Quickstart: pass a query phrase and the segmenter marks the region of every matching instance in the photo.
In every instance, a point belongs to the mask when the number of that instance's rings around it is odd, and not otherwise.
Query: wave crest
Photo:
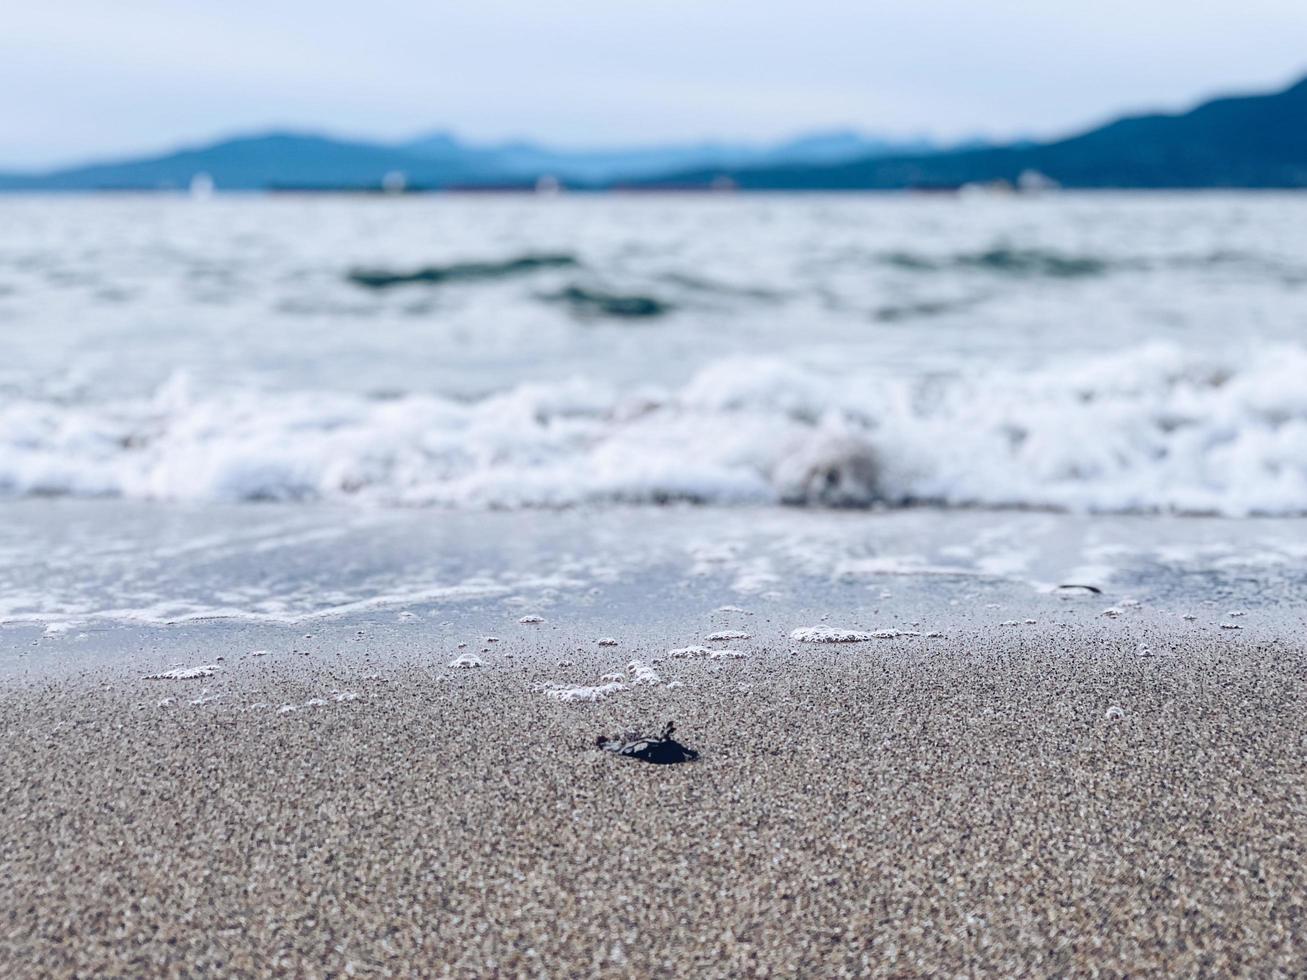
[[[925,385],[872,373],[820,371],[772,359],[732,359],[709,366],[680,389],[626,392],[597,380],[524,386],[471,403],[415,394],[381,401],[340,393],[196,392],[178,377],[150,397],[98,405],[19,399],[0,404],[0,490],[10,494],[71,494],[183,500],[351,500],[372,504],[465,507],[565,506],[595,502],[789,503],[819,507],[931,501],[945,505],[1046,507],[1083,510],[1298,514],[1307,509],[1307,348],[1269,350],[1240,363],[1214,363],[1156,344],[1068,368],[998,372]]]

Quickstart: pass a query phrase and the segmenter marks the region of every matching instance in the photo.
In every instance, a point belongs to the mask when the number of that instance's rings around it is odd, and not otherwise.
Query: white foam
[[[481,657],[469,651],[462,654],[448,664],[448,667],[462,669],[474,669],[484,667],[484,662]]]
[[[153,674],[147,675],[145,679],[164,680],[187,680],[203,678],[213,676],[223,668],[216,664],[207,664],[191,667],[179,667]]]
[[[673,659],[684,659],[707,658],[714,652],[709,648],[698,645],[692,645],[687,647],[670,649],[667,655]]]
[[[588,686],[579,685],[550,688],[545,691],[547,697],[562,702],[596,702],[628,689],[627,685],[619,681],[611,681],[596,685]]]
[[[148,397],[93,403],[19,396],[0,403],[0,493],[120,496],[172,500],[325,499],[377,504],[470,507],[560,506],[599,501],[840,504],[913,499],[960,505],[1023,505],[1088,510],[1168,510],[1297,515],[1307,508],[1307,346],[1266,346],[1245,358],[1216,361],[1177,346],[1153,345],[1031,370],[977,369],[921,389],[917,380],[858,366],[815,367],[767,358],[733,358],[712,363],[680,389],[650,390],[632,412],[626,389],[594,380],[524,385],[469,402],[415,394],[385,401],[323,390],[273,392],[232,388],[201,391],[176,379]],[[741,591],[762,589],[768,573],[759,567],[740,579]]]
[[[810,627],[794,629],[790,635],[791,639],[799,642],[828,643],[841,643],[864,642],[875,638],[873,634],[869,632],[835,628],[831,627]]]
[[[632,660],[628,666],[628,670],[632,677],[631,684],[635,686],[644,685],[656,685],[661,683],[661,676],[648,664],[639,660]]]
[[[712,642],[719,642],[741,640],[745,640],[750,638],[750,634],[746,632],[735,630],[723,630],[710,633],[705,636],[706,640]]]

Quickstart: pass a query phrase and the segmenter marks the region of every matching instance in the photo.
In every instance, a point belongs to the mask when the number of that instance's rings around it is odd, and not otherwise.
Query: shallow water
[[[460,198],[77,197],[0,199],[0,493],[204,502],[267,500],[470,509],[625,503],[860,505],[875,501],[1102,511],[1298,515],[1307,510],[1307,200],[1290,194],[1093,195],[993,199],[856,196]]]
[[[1102,606],[1131,597],[1210,620],[1219,607],[1303,609],[1307,452],[1307,197],[1250,194],[1118,195],[991,199],[852,196],[467,198],[124,197],[0,198],[0,623],[12,651],[85,652],[107,631],[162,628],[283,631],[365,621],[421,630],[448,619],[485,633],[533,613],[603,634],[641,623],[679,648],[703,639],[675,625],[691,608],[759,607],[797,627],[903,629],[960,605],[1018,629],[1062,581],[1103,587]]]
[[[141,629],[163,628],[174,638],[217,627],[252,630],[246,647],[277,645],[305,633],[381,624],[423,642],[435,635],[616,638],[621,649],[664,635],[670,648],[716,640],[732,648],[748,636],[783,643],[796,627],[944,630],[960,618],[997,629],[1072,606],[1096,618],[1115,608],[1130,616],[1145,608],[1181,626],[1184,613],[1205,629],[1241,610],[1239,625],[1299,630],[1307,592],[1307,548],[1297,519],[1158,518],[920,509],[880,512],[772,508],[616,507],[555,512],[466,512],[289,505],[183,505],[126,501],[30,500],[8,502],[0,537],[0,643],[12,655],[81,655],[98,641],[134,645]],[[1102,592],[1058,593],[1063,584],[1093,586]]]

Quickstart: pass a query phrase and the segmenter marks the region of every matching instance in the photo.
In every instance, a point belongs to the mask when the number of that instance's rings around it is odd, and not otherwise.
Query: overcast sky
[[[1051,135],[1082,127],[1129,108],[1182,108],[1207,94],[1277,88],[1307,70],[1307,1],[1241,0],[1237,6],[1181,0],[989,0],[558,0],[367,0],[46,0],[8,5],[0,37],[0,164],[34,167],[163,148],[220,135],[286,126],[385,139],[443,127],[476,139],[525,136],[567,145],[604,145],[698,138],[767,139],[807,129],[846,125],[888,133]]]

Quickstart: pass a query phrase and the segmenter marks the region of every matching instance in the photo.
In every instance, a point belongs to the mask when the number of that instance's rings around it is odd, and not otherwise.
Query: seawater
[[[1045,508],[1075,512],[1301,515],[1307,506],[1307,197],[1236,194],[1068,194],[999,198],[747,195],[375,198],[220,196],[200,202],[174,196],[0,197],[0,496],[118,497],[147,502],[332,502],[351,506],[474,509],[668,504]]]

